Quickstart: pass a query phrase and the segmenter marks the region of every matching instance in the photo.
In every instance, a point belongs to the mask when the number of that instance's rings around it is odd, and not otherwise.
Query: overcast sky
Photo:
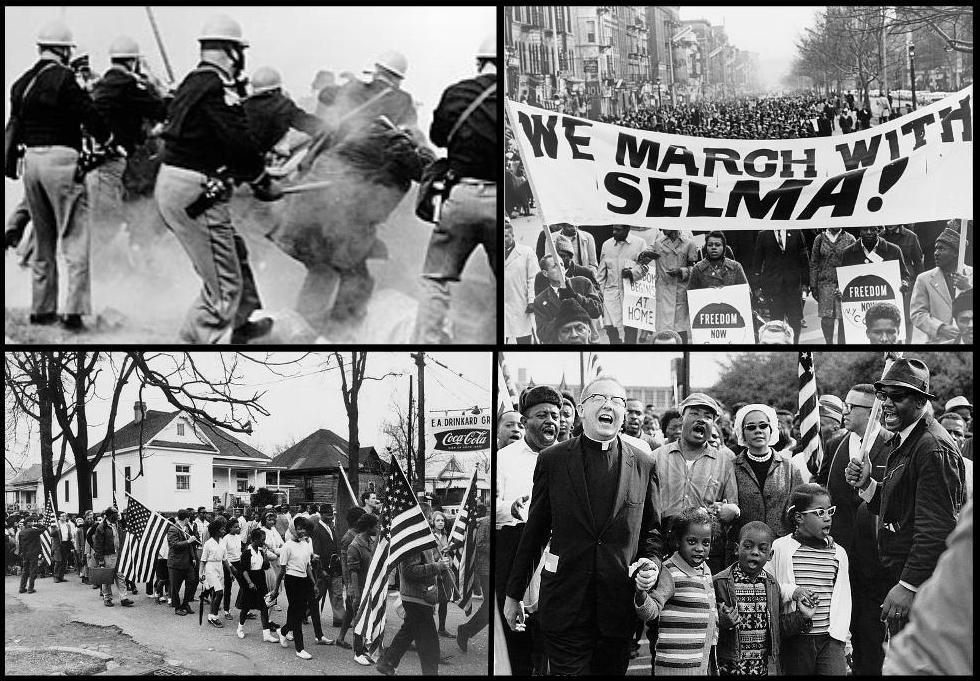
[[[724,24],[730,44],[740,49],[758,52],[760,60],[761,81],[763,85],[778,87],[782,75],[788,71],[796,54],[795,43],[803,29],[813,25],[813,15],[823,7],[815,6],[680,6],[680,19],[708,19],[713,25]]]
[[[319,353],[305,359],[301,364],[276,370],[292,377],[284,378],[261,366],[245,362],[240,363],[246,386],[235,390],[235,394],[242,397],[256,391],[267,391],[260,401],[271,416],[258,418],[253,424],[254,430],[252,437],[235,434],[239,438],[266,453],[275,445],[303,438],[319,428],[327,428],[347,439],[347,417],[340,390],[341,380],[337,369],[319,373],[326,353]],[[492,354],[487,352],[426,352],[425,397],[427,411],[491,406]],[[382,381],[365,381],[360,394],[360,438],[362,446],[381,445],[380,426],[390,415],[392,399],[408,405],[409,376],[417,376],[416,365],[407,350],[399,353],[370,352],[367,361],[367,376],[382,376],[389,371],[402,374]],[[105,433],[111,398],[112,378],[107,370],[98,387],[98,398],[92,401],[88,409],[91,425],[90,442],[95,445]],[[123,389],[117,419],[117,428],[131,421],[139,387],[134,380]],[[148,409],[168,411],[174,410],[157,390],[146,388],[143,395]],[[194,353],[195,362],[210,376],[219,362],[215,353]],[[299,357],[302,353],[274,353],[274,360],[280,362]],[[222,405],[206,408],[213,416],[225,416],[228,412]],[[17,444],[7,443],[8,450],[20,452],[23,442]],[[40,461],[33,441],[31,460]],[[436,361],[446,364],[451,371],[438,366]],[[416,379],[414,399],[418,400],[418,387]],[[349,353],[343,353],[347,362]]]
[[[248,73],[263,65],[275,66],[282,73],[285,85],[295,99],[308,95],[315,73],[320,69],[358,72],[386,50],[401,50],[410,65],[403,86],[421,105],[419,115],[425,133],[442,91],[453,82],[475,75],[475,54],[483,38],[496,32],[496,9],[492,7],[313,7],[267,6],[222,7],[196,6],[173,7],[164,6],[152,8],[178,82],[196,65],[199,55],[196,38],[205,21],[214,14],[229,14],[242,24],[245,38],[251,45],[245,56]],[[144,6],[97,7],[5,7],[5,93],[9,93],[11,84],[36,60],[35,38],[42,25],[62,15],[73,31],[77,43],[91,50],[93,67],[101,73],[108,67],[107,49],[114,38],[125,33],[136,39],[155,73],[163,79],[165,72]]]
[[[670,359],[682,356],[680,352],[665,352],[644,350],[635,352],[596,352],[604,372],[614,376],[632,386],[667,386],[671,384]],[[516,381],[519,368],[526,368],[529,376],[536,383],[558,384],[561,380],[563,371],[568,384],[578,385],[580,380],[579,352],[549,353],[526,353],[506,351],[505,358],[511,378]],[[719,370],[719,362],[727,358],[731,353],[721,352],[692,352],[691,383],[693,387],[709,387],[716,382]]]

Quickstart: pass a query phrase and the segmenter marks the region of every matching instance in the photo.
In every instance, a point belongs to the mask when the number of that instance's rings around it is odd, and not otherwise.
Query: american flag
[[[127,493],[128,502],[126,514],[126,528],[119,556],[118,572],[136,583],[144,583],[150,581],[157,557],[163,544],[166,540],[169,523],[163,516],[150,510]]]
[[[52,564],[52,538],[50,534],[50,526],[54,523],[56,518],[50,494],[49,493],[47,500],[45,513],[43,514],[41,522],[42,523],[41,544],[42,557],[45,562],[50,565]]]
[[[584,382],[585,384],[603,374],[603,368],[599,360],[597,352],[587,352],[586,356],[584,376]]]
[[[800,352],[798,372],[799,380],[799,405],[801,441],[800,451],[806,454],[805,458],[809,470],[813,473],[819,470],[823,455],[820,434],[820,423],[816,381],[812,353],[808,352]]]
[[[377,546],[367,573],[359,607],[354,623],[354,631],[369,643],[380,637],[384,632],[387,592],[390,573],[401,562],[429,549],[438,549],[438,544],[407,478],[393,456],[387,488],[387,499],[381,515],[381,525]]]
[[[475,469],[468,487],[459,513],[456,517],[450,535],[450,545],[457,544],[461,548],[453,554],[453,567],[456,574],[460,595],[459,606],[467,615],[471,614],[473,593],[476,580],[475,572],[476,532],[476,507],[478,503],[477,492],[477,469]]]
[[[497,413],[498,417],[505,412],[518,409],[518,394],[510,376],[504,357],[504,353],[498,353],[498,360]]]

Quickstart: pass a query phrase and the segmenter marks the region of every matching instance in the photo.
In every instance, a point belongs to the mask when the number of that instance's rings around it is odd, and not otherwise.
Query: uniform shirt
[[[473,78],[464,80],[449,87],[443,94],[438,107],[434,112],[430,132],[430,140],[439,147],[448,147],[448,159],[450,168],[460,177],[467,177],[497,182],[499,170],[499,157],[497,125],[497,98],[495,92],[486,97],[457,130],[452,140],[448,141],[448,135],[462,114],[478,96],[497,81],[496,74],[483,74]]]
[[[396,126],[416,127],[417,123],[417,115],[411,95],[402,90],[394,89],[382,80],[375,80],[367,84],[354,80],[342,85],[337,92],[332,109],[328,113],[327,119],[336,129],[335,138],[340,140],[363,127],[383,114]]]
[[[170,112],[170,119],[161,136],[165,143],[162,159],[163,163],[212,175],[221,167],[226,167],[233,176],[245,180],[255,180],[265,171],[264,159],[248,130],[246,115],[235,89],[235,84],[226,72],[213,64],[203,62],[183,80],[178,88]]]
[[[82,146],[82,127],[100,143],[105,143],[110,135],[110,130],[88,95],[79,87],[72,70],[50,59],[41,59],[11,87],[11,111],[20,111],[21,127],[20,140],[26,147],[51,146],[66,146],[80,151]],[[21,98],[29,83],[42,69],[46,69],[38,77],[24,103]]]
[[[289,540],[283,546],[280,556],[280,563],[286,571],[286,574],[299,577],[305,577],[307,574],[307,568],[311,564],[313,553],[312,543],[305,541],[296,542],[298,541]]]
[[[113,65],[97,83],[91,93],[96,108],[108,124],[114,137],[114,141],[124,147],[129,154],[133,153],[136,147],[146,141],[143,126],[144,119],[156,122],[164,120],[167,114],[165,101],[144,81],[122,66]]]
[[[279,88],[254,95],[244,100],[243,105],[247,120],[248,129],[262,154],[270,151],[291,127],[314,137],[322,128],[322,120],[302,110],[288,97],[283,94]]]
[[[538,455],[527,443],[525,438],[522,438],[498,450],[497,455],[496,489],[498,498],[496,504],[496,529],[506,526],[515,526],[526,521],[515,518],[510,511],[514,501],[525,496],[530,497],[524,505],[525,515],[530,505],[530,499],[533,483],[533,475]]]

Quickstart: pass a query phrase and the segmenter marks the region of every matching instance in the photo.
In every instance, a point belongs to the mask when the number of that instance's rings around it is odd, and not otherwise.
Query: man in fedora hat
[[[935,243],[934,252],[936,267],[919,275],[914,283],[910,306],[911,322],[920,333],[916,340],[930,342],[949,342],[959,340],[959,331],[953,318],[953,301],[961,291],[972,289],[973,267],[964,265],[963,271],[957,273],[957,264],[960,236],[958,227],[952,222],[945,228]]]
[[[881,605],[881,617],[887,620],[892,635],[907,623],[912,602],[919,588],[932,574],[965,499],[965,467],[956,443],[937,421],[926,413],[927,401],[936,397],[929,393],[929,369],[921,360],[903,358],[895,361],[880,381],[874,384],[877,399],[882,402],[882,421],[885,429],[893,433],[885,474],[881,482],[872,479],[870,461],[850,460],[845,471],[845,478],[874,513],[878,514],[878,545],[881,562],[894,583]]]

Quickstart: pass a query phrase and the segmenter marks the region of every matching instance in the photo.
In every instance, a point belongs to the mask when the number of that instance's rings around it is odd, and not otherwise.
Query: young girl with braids
[[[664,561],[655,586],[649,591],[637,590],[634,597],[634,605],[639,616],[644,622],[659,618],[659,630],[654,653],[654,675],[704,675],[716,672],[715,646],[718,638],[717,627],[718,617],[711,574],[707,562],[711,546],[712,528],[711,517],[704,507],[684,509],[675,519],[672,530],[676,552]]]

